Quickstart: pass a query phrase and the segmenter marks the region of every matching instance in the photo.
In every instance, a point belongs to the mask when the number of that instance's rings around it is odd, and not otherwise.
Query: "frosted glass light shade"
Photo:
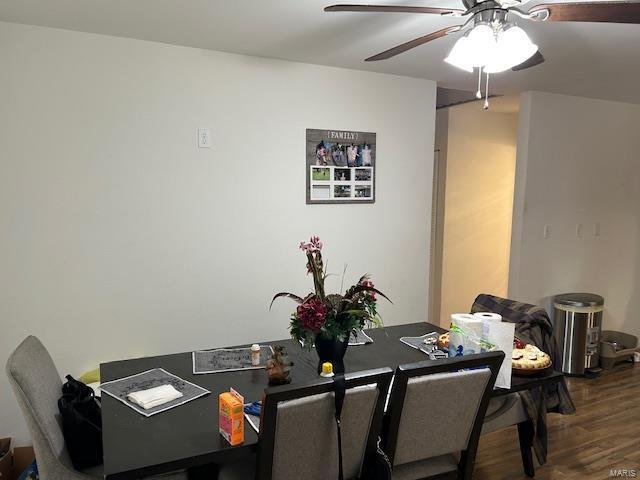
[[[471,54],[472,54],[468,39],[465,35],[457,40],[449,54],[444,60],[447,63],[453,66],[469,72],[473,72],[473,64]]]
[[[471,58],[471,62],[474,67],[479,67],[484,66],[492,60],[496,56],[497,42],[493,30],[487,25],[481,24],[475,26],[468,35],[469,55]]]
[[[478,24],[465,36],[461,37],[456,43],[444,61],[465,71],[472,72],[474,67],[483,67],[486,73],[497,73],[505,71],[524,62],[537,52],[538,48],[522,29],[514,25],[498,32],[497,39],[492,28],[485,24]]]
[[[498,73],[509,69],[520,64],[530,58],[538,50],[538,46],[532,43],[527,34],[519,27],[513,26],[500,32],[498,36],[496,54],[493,59],[490,60],[485,67],[486,73]]]

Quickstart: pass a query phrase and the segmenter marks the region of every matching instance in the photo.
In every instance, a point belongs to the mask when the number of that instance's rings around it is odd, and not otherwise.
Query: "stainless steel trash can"
[[[571,293],[555,296],[554,301],[554,330],[562,355],[561,371],[570,375],[583,375],[586,370],[597,367],[599,362],[599,343],[601,335],[602,318],[604,306],[604,299],[599,295],[588,293]]]

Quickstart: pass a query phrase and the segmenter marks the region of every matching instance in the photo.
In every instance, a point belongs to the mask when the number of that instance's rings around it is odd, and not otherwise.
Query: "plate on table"
[[[512,352],[512,371],[517,375],[525,376],[532,375],[539,373],[551,367],[552,363],[549,355],[533,345],[524,345],[524,348],[514,348]]]

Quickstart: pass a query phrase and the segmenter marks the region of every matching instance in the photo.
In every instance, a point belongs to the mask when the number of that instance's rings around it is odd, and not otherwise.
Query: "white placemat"
[[[251,362],[251,351],[249,347],[233,349],[220,349],[192,352],[193,374],[206,374],[233,371],[241,370],[260,369],[266,368],[266,363],[273,353],[273,347],[261,345],[260,356],[260,365],[254,367]]]

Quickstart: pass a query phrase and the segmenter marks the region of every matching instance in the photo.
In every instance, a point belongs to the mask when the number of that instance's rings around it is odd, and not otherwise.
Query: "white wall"
[[[521,98],[521,102],[513,228],[512,256],[509,289],[511,297],[550,306],[549,297],[559,293],[582,291],[598,293],[605,297],[604,327],[640,335],[640,187],[640,106],[614,102],[528,91]],[[576,238],[577,224],[583,225],[583,238]],[[550,237],[545,239],[543,233],[545,225],[549,225]],[[593,235],[596,222],[600,224],[600,236]]]
[[[483,110],[480,101],[456,106],[437,112],[438,120],[437,125],[441,130],[443,118],[447,117],[446,153],[446,178],[444,216],[440,323],[448,327],[451,313],[468,312],[477,294],[485,293],[506,297],[508,285],[509,264],[518,118],[516,113],[503,113]],[[437,132],[436,145],[445,141]]]
[[[0,339],[0,363],[4,364],[10,351],[28,334],[37,334],[50,350],[62,374],[79,373],[102,361],[286,337],[292,305],[283,301],[268,312],[270,297],[280,289],[304,293],[312,288],[298,242],[317,232],[325,242],[330,269],[338,273],[347,262],[349,282],[368,271],[395,303],[380,307],[386,324],[425,321],[427,309],[427,260],[435,107],[435,84],[430,81],[242,56],[141,41],[12,24],[0,23]],[[378,134],[377,202],[373,205],[305,206],[305,128],[328,128],[372,131]],[[3,374],[0,381],[0,434],[27,440],[26,430]],[[211,127],[215,148],[200,151],[195,147],[197,127]],[[339,289],[339,279],[331,279],[331,288]]]

